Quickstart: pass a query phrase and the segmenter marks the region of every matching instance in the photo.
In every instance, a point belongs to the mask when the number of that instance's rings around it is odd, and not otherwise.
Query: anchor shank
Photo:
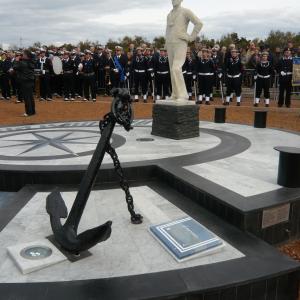
[[[78,228],[78,227],[92,188],[106,152],[106,147],[109,143],[115,126],[115,121],[111,121],[103,131],[101,138],[92,157],[91,162],[81,182],[79,190],[71,210],[68,218],[65,224],[67,227],[71,226],[76,233]]]

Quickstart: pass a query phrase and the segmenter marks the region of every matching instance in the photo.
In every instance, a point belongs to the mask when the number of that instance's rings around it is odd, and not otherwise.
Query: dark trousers
[[[126,81],[121,81],[120,79],[120,75],[115,73],[116,72],[111,72],[111,78],[112,88],[124,88],[128,87],[126,85]]]
[[[65,73],[66,74],[63,74],[64,93],[64,95],[65,98],[69,98],[71,95],[71,98],[75,98],[74,83],[74,74]]]
[[[12,95],[17,96],[17,80],[15,75],[14,74],[10,76],[10,80],[12,89]]]
[[[239,97],[241,96],[242,88],[242,82],[241,77],[237,78],[227,78],[227,84],[226,82],[227,88],[226,96],[230,97],[232,93],[235,92],[236,96]]]
[[[63,93],[63,75],[54,75],[52,78],[52,93],[55,93],[61,96]]]
[[[278,105],[282,106],[283,105],[285,104],[288,108],[291,104],[291,98],[292,86],[292,82],[291,78],[280,78],[280,80],[279,85],[280,83],[279,92],[279,100]]]
[[[134,93],[135,95],[139,95],[140,94],[139,90],[141,89],[143,95],[146,95],[148,91],[147,90],[147,86],[148,82],[147,80],[147,76],[146,72],[142,73],[134,72]]]
[[[161,97],[171,96],[170,95],[170,75],[168,74],[157,74],[156,79],[157,95]]]
[[[270,99],[270,78],[259,78],[258,76],[256,84],[256,98],[260,98],[261,95],[264,90],[264,98],[266,99]]]
[[[10,80],[10,76],[8,74],[5,74],[1,75],[0,79],[2,94],[3,97],[6,98],[11,97],[10,85],[9,78]]]
[[[184,74],[185,86],[186,84],[187,91],[188,93],[192,93],[193,77],[193,75],[191,74]]]
[[[212,94],[213,89],[214,79],[214,75],[209,75],[205,76],[203,75],[199,75],[198,77],[199,95],[205,95],[206,97],[210,97],[211,92]]]
[[[101,89],[105,89],[105,70],[102,68],[100,68],[98,72],[98,88]]]
[[[75,93],[80,96],[83,97],[83,83],[84,81],[83,74],[79,74],[75,76]]]
[[[24,81],[20,82],[20,88],[23,99],[25,103],[25,111],[27,115],[34,115],[35,113],[35,105],[33,92],[34,90],[34,82],[32,81]]]
[[[96,80],[95,75],[90,76],[86,75],[84,75],[84,97],[89,100],[90,98],[90,94],[91,92],[92,99],[96,99]]]
[[[51,78],[49,74],[45,74],[40,76],[40,97],[45,99],[48,98],[52,98],[51,87]]]

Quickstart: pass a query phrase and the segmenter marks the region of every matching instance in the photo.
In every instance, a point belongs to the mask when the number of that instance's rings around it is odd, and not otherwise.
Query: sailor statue
[[[171,99],[177,104],[185,104],[189,99],[182,71],[182,67],[185,61],[188,45],[188,43],[194,41],[203,26],[202,22],[194,14],[191,10],[182,7],[181,4],[183,0],[172,0],[173,8],[169,14],[167,19],[166,42],[166,48],[167,48],[170,66],[172,87],[172,94]],[[186,33],[190,22],[194,24],[194,28],[191,34]]]

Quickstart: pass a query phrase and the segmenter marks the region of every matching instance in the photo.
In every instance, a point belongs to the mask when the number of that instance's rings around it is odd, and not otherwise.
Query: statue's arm
[[[203,26],[203,23],[201,21],[192,11],[188,10],[187,11],[187,16],[191,23],[192,22],[194,24],[194,28],[192,32],[190,37],[190,41],[194,41],[201,30]]]

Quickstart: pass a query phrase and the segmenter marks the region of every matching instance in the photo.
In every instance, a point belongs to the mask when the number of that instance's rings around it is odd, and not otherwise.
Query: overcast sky
[[[6,43],[19,45],[21,37],[23,46],[31,44],[36,41],[40,41],[45,44],[70,42],[75,43],[81,40],[97,40],[104,44],[110,37],[115,39],[127,35],[141,35],[146,37],[150,40],[156,36],[165,34],[166,14],[172,9],[171,0],[112,0],[106,1],[92,0],[0,0],[0,43]],[[300,32],[299,16],[300,12],[300,0],[294,0],[250,0],[233,0],[229,1],[219,0],[184,0],[182,5],[193,10],[204,21],[204,27],[202,33],[211,38],[217,38],[226,33],[237,32],[241,35],[250,38],[258,37],[262,38],[266,36],[271,29],[278,30]]]

